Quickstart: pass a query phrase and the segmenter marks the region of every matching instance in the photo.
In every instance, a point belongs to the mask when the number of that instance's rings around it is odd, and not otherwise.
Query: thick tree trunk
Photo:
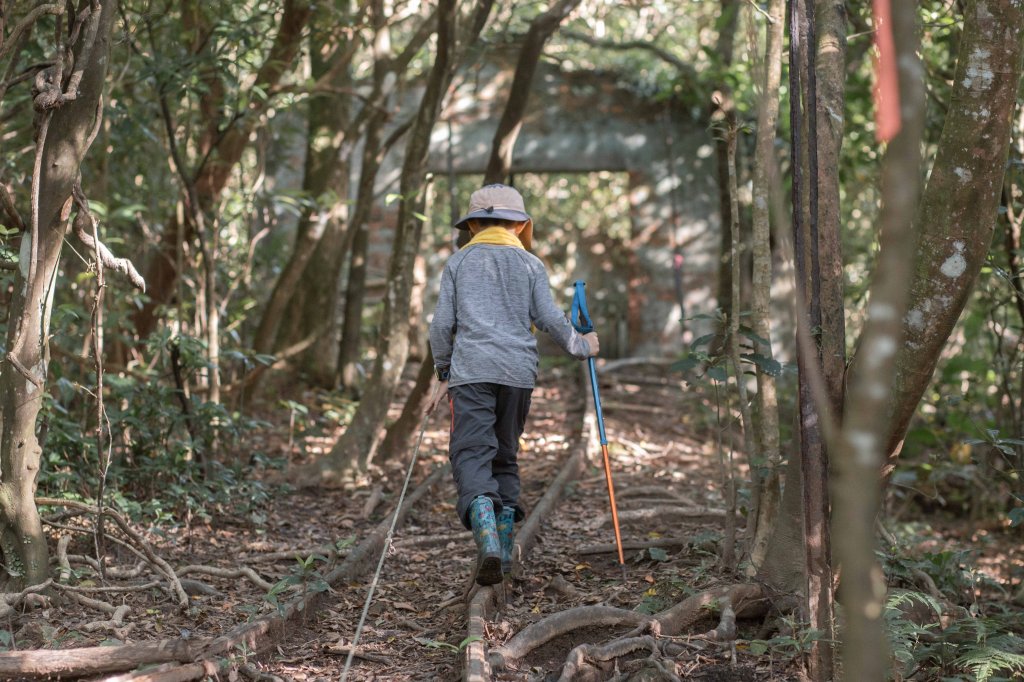
[[[903,323],[911,274],[904,265],[915,257],[911,226],[919,195],[921,171],[921,148],[925,119],[924,70],[917,58],[916,6],[897,2],[892,5],[892,26],[878,25],[880,31],[891,30],[897,51],[892,57],[898,66],[900,130],[887,149],[881,177],[880,252],[872,283],[867,322],[861,337],[862,369],[853,377],[835,459],[836,471],[834,524],[837,530],[836,556],[842,568],[842,590],[845,618],[843,638],[843,668],[846,679],[882,682],[886,677],[888,656],[882,655],[887,645],[884,627],[885,585],[883,573],[875,558],[875,524],[882,497],[877,478],[883,458],[881,447],[886,429],[885,418],[896,362],[896,353],[904,334]]]
[[[212,209],[248,145],[251,134],[261,122],[262,115],[271,102],[268,98],[252,97],[244,116],[221,132],[223,103],[213,102],[209,96],[203,98],[206,132],[198,147],[212,146],[210,155],[191,179],[198,205],[193,210],[208,212]],[[183,235],[179,238],[176,221],[169,219],[159,238],[144,276],[149,286],[149,300],[132,316],[138,336],[143,339],[155,329],[157,308],[170,302],[174,295],[179,274],[177,254],[182,240],[188,243],[194,238],[196,227],[192,220],[185,220]],[[305,26],[311,11],[309,0],[285,0],[283,13],[277,35],[253,83],[265,91],[272,90],[287,72],[299,51]],[[205,36],[196,35],[194,43],[205,44]],[[214,84],[213,93],[220,90],[219,82]],[[189,16],[182,18],[188,27]],[[173,146],[177,142],[171,138],[168,143]],[[198,6],[193,6],[196,13],[200,11]],[[188,173],[183,167],[179,172]]]
[[[782,48],[784,32],[784,0],[772,0],[768,7],[768,14],[773,19],[766,23],[766,41],[764,71],[758,118],[753,177],[752,236],[752,313],[751,324],[755,335],[765,341],[756,345],[756,353],[767,359],[772,359],[770,301],[772,278],[772,258],[770,242],[771,195],[779,181],[777,174],[779,161],[775,153],[782,65]],[[750,554],[752,567],[757,570],[764,560],[771,535],[773,521],[778,511],[781,490],[779,472],[781,462],[778,407],[775,376],[759,367],[757,373],[757,391],[755,398],[756,457],[752,464],[752,482],[756,487],[752,521]]]
[[[905,337],[898,353],[891,423],[884,443],[888,458],[884,473],[892,473],[907,427],[932,376],[942,350],[965,305],[991,245],[1008,154],[1024,44],[1024,7],[1014,0],[969,0],[966,5],[962,36],[950,103],[934,164],[915,219],[916,262],[905,324]],[[868,358],[858,357],[850,371],[854,374]]]
[[[37,115],[37,144],[42,147],[33,180],[35,208],[31,231],[22,237],[19,266],[10,307],[11,314],[7,336],[7,355],[0,369],[0,545],[8,579],[23,585],[41,584],[48,575],[48,552],[34,498],[42,452],[36,436],[36,422],[43,398],[49,360],[48,344],[50,317],[62,245],[70,213],[73,185],[78,181],[81,163],[91,143],[108,64],[111,28],[117,12],[117,0],[104,0],[102,6],[79,2],[78,14],[98,8],[99,14],[89,16],[76,49],[75,71],[35,97],[38,112],[40,101],[64,91],[71,99]]]

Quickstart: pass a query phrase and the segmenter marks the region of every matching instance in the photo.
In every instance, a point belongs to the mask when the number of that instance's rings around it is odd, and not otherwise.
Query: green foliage
[[[160,523],[181,523],[193,518],[231,515],[259,527],[265,519],[263,511],[272,493],[271,487],[252,475],[254,468],[274,468],[283,464],[262,452],[246,448],[246,435],[269,425],[265,422],[192,395],[188,396],[159,378],[174,374],[169,366],[171,346],[177,349],[181,376],[191,384],[194,374],[206,369],[205,349],[199,340],[184,336],[152,343],[153,352],[159,360],[151,375],[141,376],[106,374],[105,408],[111,424],[116,424],[111,445],[112,465],[107,478],[115,505],[134,516],[145,516]],[[66,372],[55,379],[44,403],[42,418],[45,425],[44,465],[40,474],[40,488],[50,494],[92,500],[98,487],[99,461],[96,449],[94,399],[90,386],[95,384],[94,375],[76,376]],[[246,451],[242,458],[224,453]]]
[[[327,558],[319,555],[311,555],[304,559],[298,556],[296,558],[296,564],[293,568],[292,573],[274,584],[264,597],[264,600],[270,604],[282,614],[284,613],[285,604],[280,600],[280,596],[294,588],[298,588],[299,594],[324,592],[330,589],[330,585],[326,581],[316,566],[327,562]]]
[[[803,628],[793,621],[786,618],[782,619],[783,632],[765,640],[759,639],[749,640],[746,645],[751,653],[758,655],[763,655],[767,654],[774,660],[778,659],[788,661],[801,657],[807,654],[815,641],[826,641],[823,637],[823,633],[812,628]]]
[[[1012,604],[979,600],[979,595],[1000,593],[1002,586],[973,567],[971,550],[961,549],[904,552],[898,547],[880,557],[890,586],[884,614],[892,662],[893,680],[924,679],[981,680],[1018,678],[1024,658],[1024,641],[1021,637],[1019,611]],[[901,546],[913,547],[934,536],[925,524],[896,528],[896,535]],[[927,584],[928,579],[935,585],[924,592],[917,588]]]
[[[414,637],[413,640],[422,645],[428,648],[435,649],[444,649],[456,654],[460,653],[470,644],[477,641],[482,641],[482,638],[478,636],[468,636],[461,641],[457,646],[444,641],[420,637]]]

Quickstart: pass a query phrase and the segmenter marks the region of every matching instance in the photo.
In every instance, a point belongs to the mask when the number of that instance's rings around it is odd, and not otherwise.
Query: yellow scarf
[[[468,242],[467,247],[478,244],[498,245],[525,248],[518,238],[514,233],[503,227],[497,226],[489,227],[479,232]]]
[[[526,249],[515,234],[507,229],[502,227],[490,227],[479,232],[467,243],[465,248],[477,244],[483,244],[509,246],[519,248]],[[530,333],[533,334],[537,331],[535,325],[531,324]]]

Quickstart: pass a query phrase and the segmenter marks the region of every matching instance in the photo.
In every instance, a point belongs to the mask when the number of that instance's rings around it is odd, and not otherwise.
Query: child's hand
[[[443,400],[447,394],[448,386],[448,381],[442,381],[436,384],[427,406],[427,412],[428,414],[432,413]]]
[[[591,351],[590,355],[595,358],[599,353],[600,346],[598,336],[596,332],[590,332],[582,336],[587,341]]]

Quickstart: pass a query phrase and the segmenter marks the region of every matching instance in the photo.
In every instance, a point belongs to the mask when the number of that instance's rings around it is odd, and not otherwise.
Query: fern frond
[[[956,664],[971,672],[975,676],[976,682],[986,682],[997,673],[1002,675],[1013,674],[1024,674],[1024,655],[1004,650],[989,645],[978,648],[972,649],[956,659]]]

